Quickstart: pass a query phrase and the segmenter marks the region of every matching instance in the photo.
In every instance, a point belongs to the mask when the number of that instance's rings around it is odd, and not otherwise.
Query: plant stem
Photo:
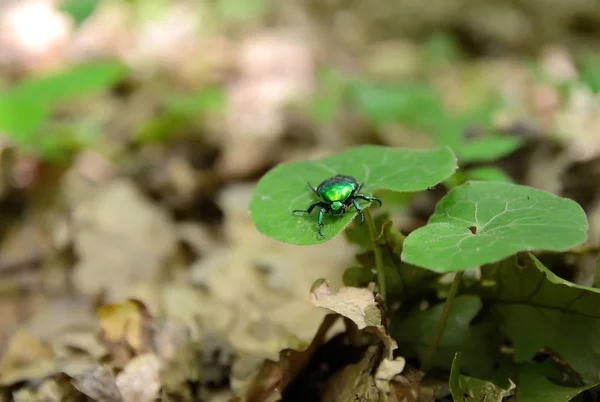
[[[422,368],[423,371],[428,371],[432,366],[448,320],[454,301],[459,289],[464,273],[464,271],[458,271],[456,274],[451,285],[449,293],[444,305],[440,323],[439,323],[434,336],[433,341],[429,348],[424,362]]]
[[[377,273],[379,292],[385,303],[386,300],[386,287],[385,274],[384,270],[382,257],[381,250],[378,246],[377,241],[377,236],[375,224],[369,209],[365,209],[364,214],[367,224],[370,236],[374,254]]]

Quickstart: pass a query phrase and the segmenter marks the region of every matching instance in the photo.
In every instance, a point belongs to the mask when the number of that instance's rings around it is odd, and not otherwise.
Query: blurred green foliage
[[[581,56],[580,67],[580,80],[596,94],[600,93],[600,55],[596,54],[589,53]]]
[[[88,145],[94,130],[89,125],[83,129],[84,123],[71,123],[65,126],[52,120],[53,114],[66,102],[97,94],[107,90],[127,74],[127,68],[118,62],[104,61],[80,65],[46,76],[28,78],[20,82],[10,90],[0,94],[0,130],[17,146],[31,152],[43,159],[54,159],[62,157],[68,151]]]
[[[66,13],[72,17],[74,21],[77,26],[81,25],[84,22],[93,14],[96,9],[98,4],[98,0],[67,0],[60,4],[60,10]]]
[[[218,87],[208,87],[190,94],[181,94],[177,93],[167,96],[162,103],[162,113],[155,117],[146,121],[136,134],[134,140],[139,143],[143,143],[168,140],[171,136],[190,125],[196,119],[201,118],[212,112],[217,112],[224,109],[226,100],[224,90]]]

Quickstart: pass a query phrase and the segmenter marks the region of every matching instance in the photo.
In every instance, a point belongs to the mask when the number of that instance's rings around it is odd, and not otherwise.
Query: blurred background
[[[241,389],[263,358],[276,358],[280,349],[307,344],[325,314],[311,306],[308,295],[312,282],[322,276],[339,285],[345,268],[353,264],[353,247],[341,236],[324,246],[306,248],[280,244],[259,234],[248,217],[247,205],[256,181],[274,165],[289,160],[318,158],[361,143],[417,148],[451,146],[459,157],[460,172],[445,184],[449,186],[471,179],[514,181],[575,199],[588,213],[592,243],[600,238],[600,5],[597,0],[477,0],[370,0],[0,0],[0,402],[18,394],[21,400],[65,400],[72,390],[63,376],[77,377],[110,355],[111,362],[147,385],[144,400],[153,400],[160,387],[183,400],[228,400]],[[381,194],[405,234],[424,223],[445,189],[418,196]],[[124,317],[156,329],[152,352],[126,366],[149,347],[143,331],[121,330]],[[588,285],[594,281],[593,260],[575,280]],[[129,395],[132,378],[116,377],[121,395]],[[136,346],[135,354],[122,348],[123,338]],[[166,367],[169,375],[158,378],[158,367]]]

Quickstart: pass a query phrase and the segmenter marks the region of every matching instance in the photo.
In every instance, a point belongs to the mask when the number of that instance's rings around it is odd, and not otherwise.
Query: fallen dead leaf
[[[130,180],[119,179],[103,184],[98,188],[78,193],[76,189],[65,189],[74,193],[71,200],[73,209],[74,245],[79,261],[75,267],[73,275],[74,284],[84,295],[95,296],[103,293],[109,302],[126,299],[131,296],[130,288],[141,283],[157,283],[161,277],[161,270],[176,250],[177,239],[176,232],[165,211],[147,200]]]
[[[15,332],[10,339],[0,362],[0,385],[4,386],[11,385],[17,382],[29,380],[39,380],[58,371],[58,367],[53,353],[50,348],[39,339],[24,329],[20,329]]]
[[[245,402],[273,402],[279,400],[282,392],[296,377],[306,366],[316,351],[323,343],[339,316],[331,314],[325,317],[310,344],[307,348],[301,351],[286,349],[280,351],[278,363],[268,359],[263,362],[253,375],[243,375],[242,378],[236,378],[235,373],[235,366],[231,385],[234,392],[237,395]]]
[[[386,348],[386,356],[391,360],[393,352],[397,347],[396,341],[392,339],[385,328],[385,323],[383,322],[382,309],[371,290],[366,288],[348,287],[343,287],[336,293],[332,293],[327,280],[321,279],[315,282],[311,289],[311,300],[314,306],[328,309],[337,313],[353,321],[360,330],[365,328],[374,333],[382,340]]]
[[[361,401],[368,402],[376,402],[380,400],[380,392],[376,386],[372,373],[378,362],[380,355],[380,347],[376,345],[370,345],[359,362],[345,366],[343,369],[333,375],[325,385],[325,390],[322,396],[322,402],[357,402]]]
[[[157,356],[153,354],[145,354],[134,357],[125,367],[124,370],[117,375],[116,380],[116,384],[120,391],[124,402],[148,402],[155,401],[161,388],[160,375],[159,377],[161,364]]]
[[[376,371],[375,378],[376,385],[379,390],[384,393],[389,393],[391,388],[390,382],[394,377],[402,372],[406,366],[406,362],[404,358],[399,357],[393,360],[387,359],[383,359],[379,365]]]
[[[332,293],[326,280],[320,279],[315,282],[311,290],[311,300],[314,306],[329,309],[353,321],[357,326],[359,330],[371,326],[377,326],[382,324],[382,314],[377,304],[372,291],[366,288],[346,287],[341,288],[336,294]]]
[[[22,388],[13,393],[14,402],[75,402],[81,399],[81,395],[66,378],[61,378],[57,379],[49,379],[42,382],[39,386],[28,388]]]
[[[97,367],[84,371],[73,376],[73,385],[81,392],[96,401],[109,402],[127,402],[124,401],[116,384],[114,376],[111,370],[106,366],[97,366]]]
[[[394,376],[391,382],[391,387],[396,401],[417,402],[432,402],[435,400],[433,387],[422,387],[422,381],[424,376],[424,372],[408,367],[401,375]]]
[[[102,306],[98,310],[98,317],[100,321],[101,328],[99,337],[108,350],[114,362],[118,366],[122,366],[128,362],[132,355],[139,354],[152,350],[153,346],[153,338],[154,330],[152,317],[141,302],[134,300],[130,300],[121,304],[114,304]]]

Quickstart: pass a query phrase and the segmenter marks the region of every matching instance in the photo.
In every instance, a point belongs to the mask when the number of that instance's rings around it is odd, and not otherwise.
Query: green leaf
[[[402,262],[398,256],[389,245],[383,245],[381,250],[386,284],[387,303],[390,305],[394,303],[401,303],[404,310],[415,304],[420,302],[426,294],[434,288],[437,284],[436,280],[439,275],[431,271],[408,264]],[[373,251],[369,251],[358,255],[357,259],[362,266],[362,271],[372,272],[376,272],[375,260]],[[363,272],[364,278],[367,274]],[[352,274],[357,275],[356,271]]]
[[[525,140],[515,136],[496,136],[490,135],[486,137],[470,140],[463,141],[451,147],[458,155],[460,162],[465,163],[488,162],[496,160],[505,156],[509,155],[521,146]],[[451,145],[447,144],[439,144],[442,145]]]
[[[576,285],[560,278],[550,271],[534,256],[530,254],[531,260],[525,267],[519,267],[511,259],[482,269],[482,279],[489,283],[496,283],[495,287],[482,289],[482,297],[495,313],[506,336],[511,340],[515,350],[514,359],[516,363],[527,362],[544,347],[556,353],[578,372],[586,382],[600,382],[600,290]]]
[[[226,98],[223,89],[218,87],[212,88],[205,88],[192,95],[173,95],[166,99],[165,108],[171,113],[187,116],[201,115],[209,111],[218,111],[223,110],[226,104]]]
[[[430,127],[433,122],[441,120],[444,114],[441,99],[435,91],[425,85],[394,85],[369,82],[354,83],[351,89],[351,94],[358,112],[372,123],[381,125],[396,122],[400,122],[417,127]]]
[[[43,105],[54,106],[58,102],[83,96],[106,90],[125,76],[127,70],[122,64],[115,62],[96,62],[77,66],[65,71],[55,74],[42,77],[35,77],[22,82],[15,88],[10,93],[11,98],[26,101],[34,101]]]
[[[95,10],[97,6],[98,0],[67,0],[61,4],[60,10],[70,15],[78,26],[80,25],[92,15]]]
[[[490,181],[505,182],[511,183],[513,182],[512,178],[501,169],[497,167],[493,166],[482,166],[465,171],[464,173],[468,180]]]
[[[452,363],[449,381],[450,391],[454,401],[469,402],[492,401],[501,401],[505,397],[510,396],[513,392],[514,384],[505,390],[490,382],[476,378],[463,375],[460,374],[460,364],[461,352],[455,354],[454,359]]]
[[[586,85],[595,93],[600,93],[600,56],[591,53],[586,55],[582,58],[580,72],[580,80]]]
[[[345,237],[349,242],[358,245],[360,251],[372,250],[372,244],[369,232],[365,226],[359,224],[359,220],[353,224],[348,226],[344,233]],[[391,222],[389,213],[382,213],[373,217],[376,233],[380,234],[382,230],[382,226],[387,222]]]
[[[333,121],[343,106],[345,98],[347,86],[346,78],[338,71],[333,69],[328,69],[319,72],[318,81],[318,90],[315,97],[310,101],[309,108],[309,112],[312,119],[320,123],[327,123]]]
[[[399,303],[405,311],[415,304],[420,302],[427,293],[435,289],[438,283],[436,279],[439,275],[429,270],[424,269],[402,262],[400,258],[404,236],[393,225],[392,221],[388,220],[376,222],[377,231],[380,235],[378,243],[382,257],[386,286],[387,301],[388,305]],[[364,271],[371,272],[376,272],[375,256],[369,239],[367,236],[364,249],[368,251],[357,255],[356,259],[362,266]],[[361,231],[368,235],[368,231]],[[388,218],[387,213],[383,217]],[[359,273],[354,271],[355,275]]]
[[[358,287],[366,287],[369,283],[374,282],[376,283],[377,279],[376,273],[374,270],[363,267],[350,267],[344,271],[343,278],[343,282],[345,286]]]
[[[18,145],[22,145],[31,142],[34,131],[39,128],[48,116],[48,108],[34,99],[14,99],[10,96],[0,95],[0,131],[4,132],[6,135]]]
[[[486,377],[492,375],[494,368],[503,358],[500,353],[500,347],[502,339],[494,324],[488,320],[483,320],[475,325],[472,321],[482,309],[482,303],[479,297],[471,295],[463,295],[456,298],[452,307],[434,362],[435,366],[446,369],[450,368],[456,352],[461,352],[463,367],[470,373],[476,373],[481,376]],[[422,362],[429,349],[442,316],[444,304],[440,303],[427,310],[418,309],[402,320],[392,317],[391,335],[398,343],[401,356],[409,356],[416,355]]]
[[[537,250],[564,251],[585,241],[588,227],[586,216],[582,208],[575,202],[531,187],[499,182],[474,182],[466,183],[450,191],[438,204],[428,224],[411,233],[405,240],[402,258],[406,262],[442,273],[459,271],[498,261],[520,251]]]
[[[527,364],[523,364],[518,366],[517,377],[516,400],[520,402],[567,402],[573,400],[573,398],[582,392],[598,385],[598,383],[576,387],[568,387],[560,385],[555,382],[548,379],[541,371],[539,365]]]
[[[596,263],[595,266],[594,285],[596,288],[600,288],[600,252],[597,257]]]
[[[425,58],[429,67],[430,64],[434,64],[457,62],[461,57],[460,47],[452,35],[440,34],[433,34],[425,43],[423,49]]]
[[[268,11],[271,5],[271,0],[250,0],[242,2],[235,0],[219,0],[217,6],[221,14],[226,21],[237,22],[258,19]]]
[[[434,135],[438,145],[451,147],[461,163],[490,162],[511,154],[523,144],[524,140],[520,137],[499,135],[495,130],[492,121],[493,113],[501,106],[495,102],[493,102],[457,115],[451,115],[438,122]],[[476,137],[470,138],[468,134],[469,128],[479,131]]]
[[[311,214],[292,214],[293,210],[306,208],[316,201],[315,194],[308,188],[307,181],[315,186],[327,178],[338,174],[351,175],[364,184],[361,192],[368,195],[378,190],[385,189],[396,191],[412,192],[426,189],[435,185],[453,173],[456,168],[456,160],[454,154],[447,148],[431,150],[414,150],[376,146],[359,146],[320,160],[284,163],[277,166],[267,173],[258,183],[250,203],[250,214],[255,225],[260,232],[272,238],[291,244],[305,245],[322,243],[334,237],[342,231],[358,213],[351,207],[342,217],[326,216],[323,230],[324,240],[317,235],[317,209]]]

